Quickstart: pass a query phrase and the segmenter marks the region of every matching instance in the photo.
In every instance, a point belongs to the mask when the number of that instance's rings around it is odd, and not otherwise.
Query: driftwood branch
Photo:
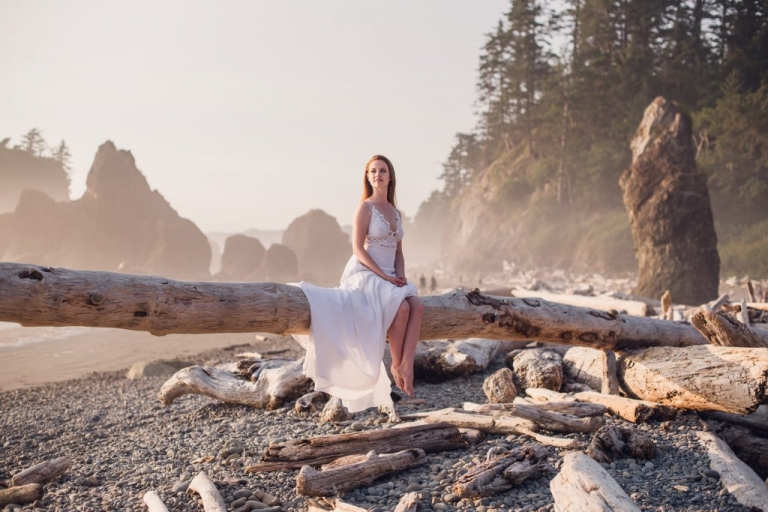
[[[227,512],[226,504],[224,500],[214,484],[207,476],[204,472],[201,472],[191,480],[187,493],[195,493],[199,494],[203,502],[203,507],[206,512]]]
[[[168,512],[167,508],[159,496],[155,491],[147,491],[143,496],[143,501],[147,506],[149,512]]]
[[[4,506],[10,504],[15,504],[19,505],[33,502],[42,499],[43,495],[43,489],[41,484],[37,483],[23,485],[0,490],[0,506]]]
[[[619,395],[619,384],[617,376],[617,362],[615,353],[611,350],[603,350],[601,354],[602,356],[602,381],[601,392],[604,394],[615,395]]]
[[[461,497],[479,497],[491,495],[506,491],[530,477],[538,475],[543,468],[543,462],[548,458],[548,452],[543,446],[529,443],[502,454],[479,465],[460,477],[453,485],[452,489],[455,494]]]
[[[555,500],[554,509],[557,512],[607,511],[622,512],[640,512],[640,510],[612,477],[596,462],[582,452],[572,452],[565,455],[561,470],[550,483],[550,490]]]
[[[594,460],[598,462],[610,463],[617,459],[629,457],[636,459],[653,459],[656,454],[655,446],[649,437],[638,431],[634,426],[606,425],[596,432],[586,453]]]
[[[743,505],[763,510],[768,510],[768,491],[764,483],[750,467],[736,457],[726,443],[710,432],[695,432],[701,443],[706,447],[710,460],[710,468],[719,473],[723,487]]]
[[[72,270],[14,263],[0,263],[0,321],[16,322],[26,326],[74,326],[110,327],[149,332],[158,335],[177,333],[209,333],[268,332],[278,334],[307,334],[310,324],[309,303],[299,287],[273,283],[240,283],[184,282],[153,276]],[[615,349],[657,346],[685,346],[707,343],[700,334],[689,325],[559,304],[535,298],[503,298],[487,296],[475,291],[452,290],[441,295],[422,298],[425,308],[421,329],[421,339],[459,339],[475,337],[508,340],[536,340],[609,349]]]
[[[244,468],[246,472],[270,471],[297,468],[307,465],[314,466],[330,462],[341,457],[358,454],[364,454],[372,450],[378,453],[390,453],[412,448],[419,448],[427,452],[446,451],[464,447],[466,443],[455,426],[445,423],[435,423],[360,432],[360,433],[324,436],[294,441],[287,441],[270,445],[258,464]]]
[[[748,322],[739,322],[726,315],[703,310],[694,314],[691,318],[691,322],[698,331],[713,345],[740,347],[753,347],[768,348],[768,332],[750,328]],[[743,309],[744,315],[747,309]]]
[[[67,471],[72,466],[72,459],[66,455],[53,460],[43,462],[25,470],[15,475],[12,479],[13,486],[20,486],[33,483],[41,483],[47,480],[53,479]]]
[[[302,369],[303,360],[298,360],[273,368],[268,368],[261,371],[256,382],[245,380],[236,376],[231,372],[211,367],[192,366],[182,369],[165,382],[159,393],[159,399],[165,405],[169,405],[178,397],[189,394],[198,394],[211,397],[231,404],[244,405],[257,408],[275,409],[280,407],[286,402],[297,398],[306,393],[311,385],[311,380],[304,376]]]
[[[422,449],[407,449],[395,453],[379,455],[372,451],[359,460],[352,463],[318,471],[309,466],[303,466],[298,475],[296,487],[299,494],[313,496],[327,496],[347,491],[364,485],[368,486],[378,477],[407,469],[424,462],[426,455]]]

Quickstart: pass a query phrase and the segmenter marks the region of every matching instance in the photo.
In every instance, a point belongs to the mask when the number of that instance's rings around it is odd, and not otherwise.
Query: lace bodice
[[[395,208],[396,224],[395,230],[392,230],[390,225],[386,218],[371,201],[366,201],[370,207],[372,215],[365,240],[366,245],[370,245],[392,249],[396,249],[398,241],[402,240],[404,233],[399,212]]]

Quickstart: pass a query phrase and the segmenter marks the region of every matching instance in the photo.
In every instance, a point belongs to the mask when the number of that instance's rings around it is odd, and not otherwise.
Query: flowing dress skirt
[[[417,288],[410,283],[400,288],[382,279],[364,266],[353,256],[349,261],[342,276],[340,286],[336,288],[321,288],[305,282],[299,284],[309,301],[311,316],[310,334],[293,336],[306,350],[304,373],[315,382],[315,389],[342,399],[343,403],[350,412],[357,412],[370,407],[392,404],[390,393],[391,384],[382,361],[384,356],[386,334],[400,305],[406,297],[417,295]],[[372,245],[366,249],[385,273],[394,276],[394,253],[392,249]]]

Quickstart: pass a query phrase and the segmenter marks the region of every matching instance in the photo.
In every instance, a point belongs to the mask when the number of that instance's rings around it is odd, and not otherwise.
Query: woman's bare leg
[[[395,369],[394,364],[395,359],[393,354],[393,366],[392,371],[394,375],[403,380],[403,386],[399,386],[408,396],[413,397],[413,365],[417,342],[419,338],[421,322],[423,314],[423,305],[419,298],[414,296],[406,299],[409,306],[409,313],[402,344],[402,349],[399,359],[399,364]]]
[[[392,364],[390,369],[395,380],[395,385],[400,389],[404,391],[405,382],[399,372],[399,369],[402,363],[405,333],[409,318],[410,305],[403,300],[388,331],[390,350],[392,357]]]

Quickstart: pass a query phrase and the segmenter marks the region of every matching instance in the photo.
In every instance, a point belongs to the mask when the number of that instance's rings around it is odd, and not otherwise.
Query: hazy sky
[[[38,127],[52,146],[64,138],[73,152],[72,199],[80,197],[97,147],[107,139],[132,152],[140,170],[182,216],[191,219],[204,231],[240,231],[251,228],[281,229],[311,208],[321,208],[347,225],[360,195],[364,162],[375,152],[392,158],[397,173],[399,208],[409,216],[439,183],[437,178],[457,132],[473,129],[479,52],[485,38],[508,8],[508,0],[314,1],[36,1],[0,0],[0,139],[10,136],[15,144],[29,128]]]

